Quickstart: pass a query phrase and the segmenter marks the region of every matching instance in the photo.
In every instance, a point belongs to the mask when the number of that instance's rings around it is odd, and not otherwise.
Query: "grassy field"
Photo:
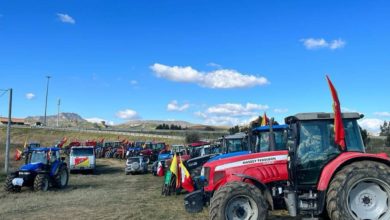
[[[123,171],[124,165],[124,161],[109,159],[98,159],[97,174],[93,175],[77,174],[71,174],[69,185],[66,189],[62,190],[51,189],[47,192],[37,193],[25,188],[21,193],[13,194],[9,194],[1,190],[0,193],[0,219],[141,219],[172,219],[176,220],[187,219],[208,219],[208,209],[206,208],[202,213],[196,214],[189,214],[184,210],[183,201],[184,195],[167,197],[161,196],[161,188],[163,179],[150,174],[142,175],[132,175],[126,176]],[[289,219],[283,216],[284,212],[271,214],[270,219]]]

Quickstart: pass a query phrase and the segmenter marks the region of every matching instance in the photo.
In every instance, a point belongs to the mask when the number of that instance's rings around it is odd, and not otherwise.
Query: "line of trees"
[[[380,136],[385,136],[387,137],[385,142],[385,146],[390,147],[390,122],[384,121],[383,125],[380,126]]]
[[[156,128],[158,130],[183,130],[183,129],[180,125],[176,125],[172,124],[171,125],[163,123],[163,124],[158,125]]]

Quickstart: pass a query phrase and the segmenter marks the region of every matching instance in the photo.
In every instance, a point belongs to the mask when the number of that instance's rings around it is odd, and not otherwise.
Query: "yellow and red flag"
[[[190,175],[190,174],[185,166],[182,161],[180,161],[181,179],[181,185],[185,190],[189,192],[193,192],[194,191],[194,187],[192,179]]]
[[[333,100],[334,121],[335,144],[339,145],[341,150],[345,150],[346,145],[345,142],[345,132],[342,119],[341,110],[340,104],[337,92],[331,81],[327,75],[326,77],[329,85]]]
[[[178,167],[178,160],[176,154],[175,154],[173,158],[171,163],[170,168],[171,173],[175,175],[176,181],[176,188],[179,188],[180,186],[179,172]]]
[[[15,154],[15,159],[16,161],[21,160],[22,156],[22,151],[18,149],[16,149]]]
[[[264,114],[262,118],[261,125],[261,126],[265,126],[269,124],[269,120],[265,112],[264,113]]]

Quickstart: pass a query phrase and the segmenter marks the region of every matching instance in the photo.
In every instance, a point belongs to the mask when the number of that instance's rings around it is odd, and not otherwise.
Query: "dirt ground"
[[[32,192],[29,188],[25,188],[21,193],[9,194],[0,189],[0,219],[149,219],[208,219],[208,209],[206,208],[202,213],[196,214],[189,214],[184,210],[183,201],[184,195],[165,197],[161,195],[162,178],[154,176],[150,174],[142,175],[132,175],[126,176],[124,173],[124,161],[120,161],[112,159],[99,159],[97,162],[98,165],[96,174],[71,174],[68,188],[61,190],[52,189],[47,192],[38,193]],[[293,219],[287,217],[285,212],[273,212],[268,219]]]

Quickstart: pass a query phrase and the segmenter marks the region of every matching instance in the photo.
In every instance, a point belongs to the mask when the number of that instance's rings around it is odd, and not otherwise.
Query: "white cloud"
[[[207,66],[208,66],[220,69],[221,68],[223,67],[219,64],[212,62],[208,63]]]
[[[132,85],[137,85],[138,83],[139,82],[135,80],[131,80],[130,83]]]
[[[28,94],[25,94],[26,99],[31,100],[35,98],[35,94],[31,93],[26,93]]]
[[[390,112],[375,112],[374,115],[381,117],[390,117]]]
[[[219,115],[240,116],[249,116],[259,114],[259,111],[263,111],[268,109],[270,107],[267,105],[258,104],[250,103],[246,103],[246,105],[239,104],[233,103],[226,103],[224,104],[220,104],[210,107],[206,110],[207,113],[212,114]]]
[[[269,109],[268,105],[257,104],[251,103],[246,103],[245,105],[241,104],[233,103],[226,103],[224,104],[220,104],[207,108],[204,112],[200,111],[194,113],[195,115],[203,120],[205,124],[216,125],[241,125],[248,124],[255,119],[262,113],[259,112]]]
[[[286,108],[275,108],[274,111],[276,113],[282,114],[283,113],[287,113],[288,111],[288,109]]]
[[[332,50],[338,49],[344,47],[346,43],[344,40],[340,39],[333,40],[329,42],[322,38],[314,39],[316,38],[309,38],[305,39],[302,39],[300,40],[306,48],[306,49],[311,50],[325,48]]]
[[[343,48],[345,46],[346,42],[340,39],[336,39],[338,40],[334,40],[329,43],[329,48],[332,50],[338,49],[339,48]]]
[[[358,121],[359,125],[363,128],[367,130],[370,134],[375,135],[379,135],[380,131],[380,126],[383,125],[384,121],[379,119],[373,118],[366,118],[368,119],[363,119]]]
[[[93,118],[86,118],[85,120],[89,121],[88,122],[101,124],[102,122],[103,121],[104,121],[106,125],[112,125],[110,126],[114,125],[114,122],[109,120],[106,120],[101,118],[95,117],[91,117]]]
[[[178,102],[175,100],[174,100],[169,103],[168,103],[167,107],[167,111],[177,111],[181,112],[186,110],[191,106],[187,103],[180,106]]]
[[[185,67],[175,66],[169,66],[161,64],[155,63],[150,67],[157,77],[164,78],[173,81],[180,82],[195,83],[203,87],[212,88],[224,89],[233,88],[239,88],[259,86],[269,84],[269,81],[264,77],[257,76],[251,75],[247,75],[240,73],[235,70],[225,69],[221,69],[209,72],[201,72],[196,70],[189,66]]]
[[[57,13],[57,16],[60,21],[64,23],[75,24],[75,19],[72,18],[72,17],[67,14]]]
[[[137,112],[131,109],[126,109],[124,110],[118,111],[116,114],[116,115],[118,118],[131,120],[134,119],[138,119],[139,117]]]

